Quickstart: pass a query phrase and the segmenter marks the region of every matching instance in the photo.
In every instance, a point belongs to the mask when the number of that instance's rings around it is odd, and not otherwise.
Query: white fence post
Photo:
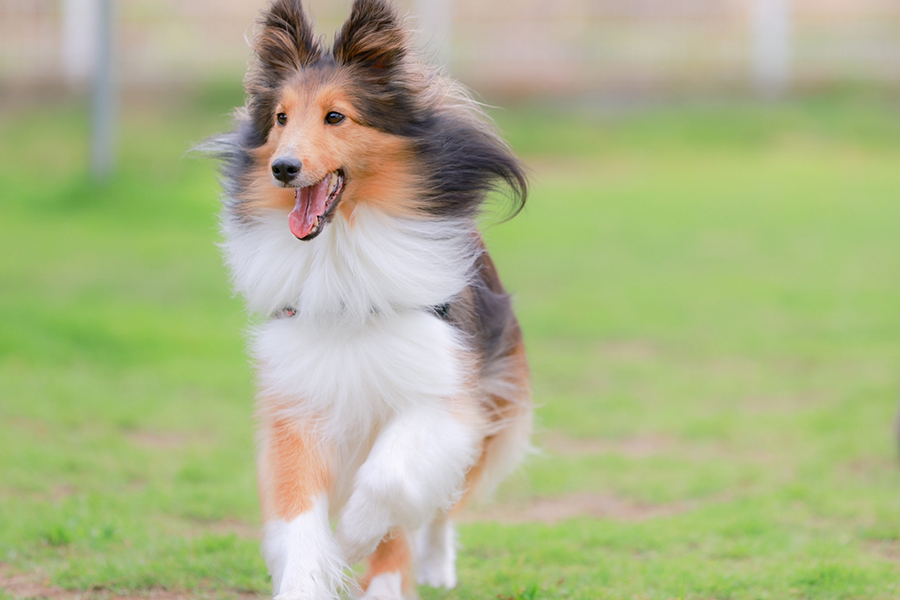
[[[450,41],[452,30],[452,0],[415,0],[414,7],[419,31],[420,43],[425,51],[441,66],[447,67],[451,57]]]
[[[91,166],[93,175],[97,178],[105,178],[113,169],[115,158],[115,126],[117,106],[114,67],[114,25],[113,0],[99,0],[96,66],[93,82],[92,115],[92,133]]]
[[[776,98],[784,94],[790,83],[791,37],[791,24],[789,0],[754,0],[751,26],[752,30],[754,87],[760,96],[771,99]]]
[[[71,86],[79,86],[91,81],[96,69],[97,60],[100,17],[99,12],[100,5],[98,0],[62,0],[62,42],[61,46],[62,56],[62,63],[66,80]]]

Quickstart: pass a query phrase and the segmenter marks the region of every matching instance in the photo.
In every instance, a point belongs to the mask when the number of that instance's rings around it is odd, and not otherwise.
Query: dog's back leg
[[[457,585],[456,564],[456,533],[448,513],[442,512],[435,517],[432,521],[417,532],[415,540],[415,546],[417,558],[417,577],[418,583],[436,588],[454,589]]]

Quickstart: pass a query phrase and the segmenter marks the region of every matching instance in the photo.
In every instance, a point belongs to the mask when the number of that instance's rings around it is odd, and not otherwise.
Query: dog
[[[464,89],[418,58],[405,22],[385,0],[356,0],[329,50],[315,34],[299,0],[273,0],[261,14],[253,41],[254,57],[245,78],[246,104],[235,112],[235,130],[211,141],[210,148],[220,159],[223,189],[223,252],[235,288],[258,319],[252,331],[251,349],[258,376],[258,491],[264,523],[262,549],[277,600],[330,599],[354,590],[364,598],[387,600],[416,597],[416,570],[419,583],[448,588],[456,586],[454,515],[472,495],[487,494],[518,465],[528,450],[532,421],[529,374],[520,326],[475,223],[490,191],[505,189],[512,215],[523,207],[528,189],[524,168]],[[349,568],[367,559],[366,574],[351,583]]]

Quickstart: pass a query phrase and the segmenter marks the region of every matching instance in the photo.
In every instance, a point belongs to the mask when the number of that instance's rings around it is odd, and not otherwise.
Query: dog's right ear
[[[254,147],[264,144],[274,121],[274,113],[280,90],[287,80],[305,66],[311,65],[321,57],[321,49],[315,38],[312,26],[305,14],[300,0],[273,0],[268,9],[260,17],[253,45],[255,58],[243,82],[247,93],[247,107],[253,134],[247,136],[247,143]]]
[[[321,56],[321,49],[316,40],[312,26],[303,9],[301,0],[273,0],[268,9],[259,19],[259,29],[254,42],[254,50],[260,67],[280,79],[285,77],[305,66],[312,64]]]

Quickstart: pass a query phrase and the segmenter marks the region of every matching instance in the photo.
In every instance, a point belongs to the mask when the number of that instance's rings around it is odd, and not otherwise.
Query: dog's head
[[[500,139],[477,116],[481,113],[450,84],[421,64],[414,55],[407,28],[385,0],[355,0],[348,20],[336,34],[332,50],[325,49],[317,38],[299,0],[275,0],[261,17],[254,43],[255,58],[244,83],[248,94],[242,137],[253,167],[242,197],[244,211],[256,206],[290,209],[288,221],[291,232],[301,240],[314,239],[339,212],[349,216],[357,203],[371,203],[390,213],[412,216],[428,213],[471,212],[497,177],[507,180],[524,201],[524,177],[517,162]],[[455,168],[457,176],[447,176]]]

